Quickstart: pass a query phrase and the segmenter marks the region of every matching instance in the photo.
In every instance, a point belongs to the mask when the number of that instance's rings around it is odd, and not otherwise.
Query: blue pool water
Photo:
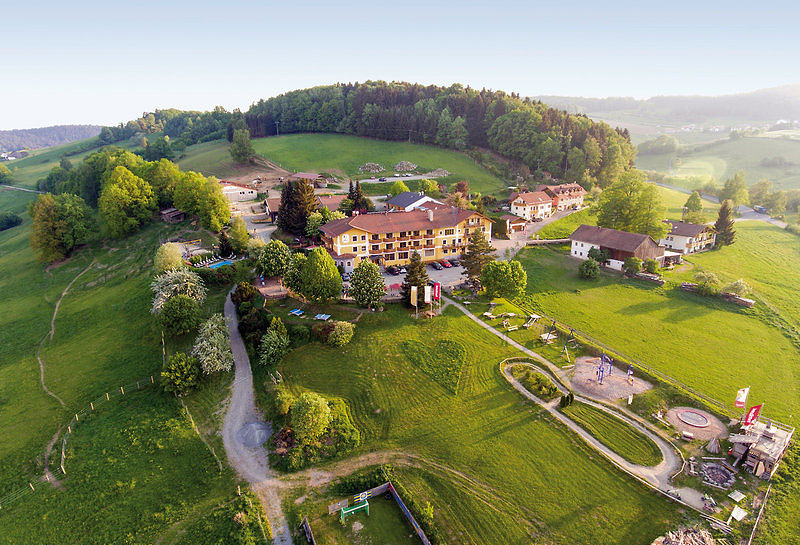
[[[218,268],[224,265],[229,265],[233,263],[232,261],[228,260],[225,260],[212,264],[207,267],[211,269]]]

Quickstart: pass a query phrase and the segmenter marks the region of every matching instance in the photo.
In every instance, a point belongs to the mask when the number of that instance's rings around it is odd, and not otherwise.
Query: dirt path
[[[556,408],[558,401],[545,402],[532,394],[512,376],[509,369],[512,364],[507,364],[501,370],[505,379],[524,396],[540,405],[552,416],[570,429],[579,436],[592,448],[601,454],[623,471],[651,487],[674,499],[673,493],[676,489],[671,483],[672,476],[682,467],[683,461],[676,453],[677,449],[660,435],[651,430],[648,423],[640,417],[629,411],[621,408],[613,409],[595,399],[576,395],[576,399],[614,416],[620,419],[655,442],[662,454],[663,460],[658,466],[644,467],[629,462],[607,447]],[[459,309],[473,321],[543,365],[541,366],[531,363],[525,364],[549,376],[562,393],[567,392],[559,368],[541,355],[526,348],[475,316],[461,304],[445,298],[445,301]],[[691,488],[683,488],[677,490],[681,497],[680,502],[702,512],[703,504],[701,493]]]
[[[55,319],[62,301],[76,280],[90,269],[96,261],[96,257],[89,265],[74,277],[62,292],[60,297],[56,303],[51,319],[50,330],[42,339],[37,349],[36,356],[39,364],[40,372],[40,380],[43,390],[49,395],[58,401],[62,407],[66,406],[63,400],[49,389],[45,382],[45,366],[41,356],[41,351],[45,341],[52,342],[55,330]]]
[[[255,401],[252,371],[247,353],[239,331],[235,308],[228,293],[225,303],[224,310],[230,334],[231,344],[235,362],[235,377],[230,403],[223,422],[223,441],[229,463],[239,475],[249,483],[260,499],[271,524],[274,545],[289,545],[293,544],[288,524],[283,512],[278,491],[280,484],[275,474],[269,466],[267,452],[263,445],[253,448],[245,446],[237,437],[237,433],[247,424],[255,422],[263,422],[263,418],[257,409]]]

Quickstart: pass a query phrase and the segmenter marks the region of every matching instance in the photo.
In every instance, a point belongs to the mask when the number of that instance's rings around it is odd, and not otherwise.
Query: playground
[[[626,398],[630,395],[637,395],[652,389],[652,384],[635,376],[635,372],[630,377],[627,371],[616,367],[606,365],[603,370],[602,383],[598,371],[600,358],[587,356],[577,357],[569,374],[571,388],[575,391],[591,398],[611,402]]]
[[[348,509],[354,512],[346,514],[343,525],[341,511],[330,514],[325,513],[309,521],[317,542],[334,545],[418,545],[422,542],[415,534],[399,507],[387,491],[385,494],[371,497],[366,501],[368,507],[359,508],[357,504],[352,502]]]

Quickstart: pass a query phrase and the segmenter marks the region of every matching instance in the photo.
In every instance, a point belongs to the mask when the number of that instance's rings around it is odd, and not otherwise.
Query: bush
[[[292,406],[297,399],[289,392],[285,388],[279,387],[276,392],[274,398],[275,408],[278,414],[282,416],[288,414]]]
[[[579,269],[579,273],[582,278],[587,279],[594,279],[598,277],[599,271],[599,264],[593,259],[587,259],[580,264]]]
[[[658,274],[659,270],[659,264],[657,260],[651,258],[644,261],[644,269],[647,273],[654,274]]]
[[[180,352],[171,356],[164,364],[161,374],[161,383],[165,392],[174,392],[177,396],[182,396],[198,385],[200,373],[199,362],[194,358]]]
[[[276,366],[289,351],[289,337],[284,333],[270,328],[261,338],[259,352],[259,364],[269,367]]]
[[[300,346],[309,342],[311,334],[309,327],[302,325],[290,325],[288,328],[288,332],[292,346],[292,347],[296,347]]]
[[[606,250],[602,250],[598,248],[593,247],[588,251],[587,255],[589,258],[594,260],[601,264],[607,262],[611,254]]]
[[[316,339],[323,343],[328,341],[328,338],[334,326],[334,322],[323,322],[325,323],[314,324],[312,327],[312,333],[315,339]]]
[[[17,214],[10,212],[0,213],[0,232],[14,227],[22,223],[22,217]]]
[[[339,347],[343,346],[349,343],[353,336],[355,328],[355,325],[349,322],[342,321],[338,321],[334,323],[333,327],[328,336],[327,341],[331,345]]]
[[[298,441],[302,444],[314,444],[325,431],[328,427],[331,420],[331,411],[329,405],[323,397],[313,392],[307,392],[300,395],[293,405],[291,411],[291,422],[293,430]]]
[[[195,329],[200,324],[200,307],[198,302],[194,299],[185,295],[180,294],[170,298],[163,304],[160,312],[157,316],[157,319],[162,328],[170,335],[181,335],[186,334]]]
[[[631,275],[637,274],[641,271],[642,267],[642,261],[639,257],[631,256],[624,260],[623,269],[626,274]]]
[[[167,270],[182,267],[184,264],[181,247],[175,243],[164,243],[157,250],[154,259],[154,266],[157,274],[160,274]]]
[[[235,292],[231,295],[231,299],[237,308],[244,302],[252,302],[256,296],[258,292],[257,288],[250,282],[243,281],[238,283]]]

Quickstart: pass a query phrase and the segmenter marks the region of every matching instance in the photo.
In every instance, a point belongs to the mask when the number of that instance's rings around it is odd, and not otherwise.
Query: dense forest
[[[531,172],[548,173],[557,178],[584,184],[606,186],[632,165],[635,153],[627,132],[591,120],[587,117],[553,109],[544,104],[500,91],[476,90],[456,83],[448,88],[406,83],[389,83],[381,81],[324,86],[291,92],[256,103],[241,118],[233,113],[232,125],[245,123],[254,137],[269,136],[279,133],[318,132],[351,134],[390,140],[405,140],[457,149],[472,147],[488,148],[525,165]]]
[[[5,152],[45,148],[93,137],[99,134],[102,127],[93,125],[62,125],[29,129],[0,130],[0,152]]]

